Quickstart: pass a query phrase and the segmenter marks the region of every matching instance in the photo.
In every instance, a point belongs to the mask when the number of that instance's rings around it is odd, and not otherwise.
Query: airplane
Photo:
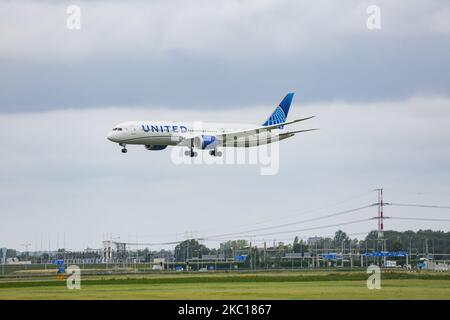
[[[222,152],[217,147],[252,147],[271,143],[289,138],[300,133],[319,129],[307,129],[291,131],[286,131],[284,127],[292,124],[310,119],[315,116],[286,121],[294,93],[288,93],[265,122],[260,125],[251,124],[190,122],[170,121],[129,121],[118,124],[107,134],[107,139],[122,146],[122,153],[127,153],[126,145],[144,145],[146,149],[154,151],[163,150],[170,146],[186,147],[185,156],[195,157],[199,154],[193,149],[208,150],[211,156],[222,156]]]

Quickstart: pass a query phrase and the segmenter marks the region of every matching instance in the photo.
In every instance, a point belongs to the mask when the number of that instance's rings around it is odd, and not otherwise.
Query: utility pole
[[[314,265],[316,265],[316,263],[318,268],[318,262],[319,262],[317,252],[317,240],[315,243],[315,261]]]
[[[29,257],[28,251],[28,247],[32,244],[28,242],[26,242],[23,244],[21,245],[25,247],[25,256],[27,260]],[[25,263],[25,269],[27,269],[27,265]]]
[[[383,209],[384,205],[383,198],[383,188],[378,188],[380,189],[375,189],[378,193],[378,221],[378,240],[382,240],[381,241],[382,246],[381,251],[385,251],[384,232],[384,214]],[[387,263],[386,262],[386,258],[387,257],[383,256],[383,264]]]
[[[352,250],[351,246],[352,240],[350,239],[349,249],[350,261],[350,268],[352,271],[353,267],[353,261]]]
[[[361,267],[364,267],[364,257],[361,253],[360,251],[359,255],[360,253],[360,263]]]
[[[250,266],[250,270],[254,269],[252,267],[252,244],[250,241],[249,252],[250,258],[249,262]]]
[[[266,243],[264,240],[264,264],[266,267],[267,269],[266,256],[267,252],[266,249],[267,251]]]
[[[365,252],[368,253],[368,240],[369,240],[368,238],[365,242],[366,248]],[[366,266],[368,266],[368,256],[366,256]]]
[[[138,269],[138,265],[137,265],[139,258],[139,248],[138,237],[138,233],[136,230],[136,258],[135,262],[136,260],[135,267],[135,273],[137,273]]]
[[[25,251],[25,255],[27,259],[28,257],[28,247],[32,244],[28,242],[24,242],[26,243],[20,245],[24,246]]]
[[[186,248],[186,271],[189,271],[188,257],[189,251],[189,240],[188,240]]]
[[[2,275],[4,275],[4,266],[6,263],[7,250],[9,250],[5,247],[0,249],[1,255],[2,272]]]

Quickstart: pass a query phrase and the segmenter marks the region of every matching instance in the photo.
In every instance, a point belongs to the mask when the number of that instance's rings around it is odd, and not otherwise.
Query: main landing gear
[[[198,154],[195,150],[194,152],[194,148],[193,144],[191,144],[190,149],[185,151],[185,155],[188,156],[193,157],[197,157],[198,155]],[[217,150],[217,148],[214,149],[209,151],[209,154],[212,156],[216,157],[220,157],[222,156],[222,152]]]
[[[121,143],[119,145],[122,147],[121,152],[123,153],[127,153],[126,145]]]
[[[195,157],[199,154],[198,153],[194,151],[194,139],[191,139],[190,148],[190,150],[185,151],[185,154],[186,156]]]
[[[192,150],[194,149],[189,149],[191,150],[186,150],[185,153],[186,156],[195,157],[199,154],[198,153],[194,151]]]
[[[209,151],[209,153],[211,156],[215,156],[220,157],[222,156],[222,152],[217,150],[218,149],[214,149],[214,150]]]

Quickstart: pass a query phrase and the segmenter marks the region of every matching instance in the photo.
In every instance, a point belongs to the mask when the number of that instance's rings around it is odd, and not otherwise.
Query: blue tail
[[[263,126],[267,126],[285,122],[287,118],[289,110],[294,94],[295,93],[288,93],[280,103],[279,105],[270,116],[263,124]],[[282,129],[283,126],[278,127]]]

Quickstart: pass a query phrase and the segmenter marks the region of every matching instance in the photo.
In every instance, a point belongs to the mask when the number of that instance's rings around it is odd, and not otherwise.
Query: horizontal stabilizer
[[[294,134],[299,133],[312,131],[319,130],[318,128],[313,128],[315,129],[307,129],[295,131],[291,131],[284,134]]]

